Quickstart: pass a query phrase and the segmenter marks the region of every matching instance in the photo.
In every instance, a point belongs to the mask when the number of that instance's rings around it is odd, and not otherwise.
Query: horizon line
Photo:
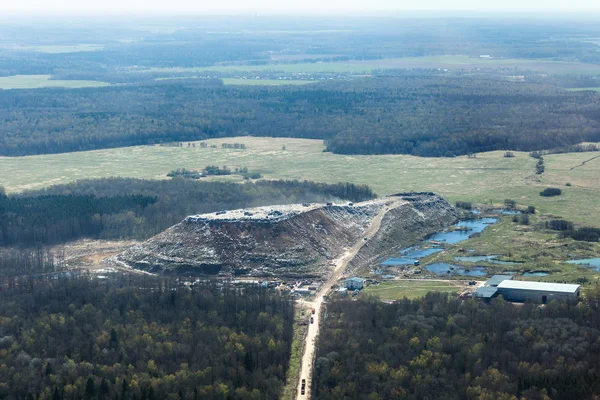
[[[545,9],[541,11],[534,9],[409,9],[392,8],[368,9],[361,8],[340,10],[332,9],[307,9],[303,8],[285,9],[207,9],[203,10],[196,8],[166,9],[159,8],[142,10],[131,8],[121,8],[117,9],[72,9],[68,10],[42,9],[33,10],[17,9],[0,11],[0,18],[19,16],[52,17],[60,16],[103,17],[118,17],[127,16],[131,17],[130,13],[135,13],[135,17],[153,16],[170,17],[219,16],[284,16],[307,17],[321,16],[334,17],[395,17],[415,15],[446,16],[458,14],[463,17],[482,16],[491,17],[503,15],[523,15],[530,16],[534,14],[538,16],[583,16],[590,18],[600,16],[600,8],[594,9],[576,9],[566,10],[561,8]]]

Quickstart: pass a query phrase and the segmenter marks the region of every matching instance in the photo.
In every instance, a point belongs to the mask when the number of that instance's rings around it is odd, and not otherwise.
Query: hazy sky
[[[312,12],[339,13],[366,10],[466,10],[478,11],[501,10],[505,11],[516,10],[575,11],[589,10],[600,11],[600,0],[413,0],[228,0],[72,0],[0,0],[1,9],[5,11],[26,11],[33,12],[52,11],[60,13],[69,12],[96,11],[167,11],[180,11],[187,10],[197,12],[258,12],[262,11],[279,12],[295,12],[299,11]]]

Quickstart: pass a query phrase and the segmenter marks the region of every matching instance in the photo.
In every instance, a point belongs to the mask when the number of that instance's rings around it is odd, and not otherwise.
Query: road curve
[[[329,278],[321,286],[315,295],[315,299],[311,302],[305,302],[305,304],[315,309],[314,320],[314,324],[309,324],[305,342],[304,351],[302,357],[300,376],[298,382],[296,400],[302,400],[309,399],[312,380],[313,364],[316,348],[316,342],[320,327],[321,314],[324,298],[331,286],[337,282],[342,276],[348,264],[357,254],[364,245],[368,242],[362,238],[357,242],[335,261],[335,266]],[[379,230],[384,217],[388,211],[408,203],[400,198],[389,197],[385,202],[379,213],[373,218],[369,227],[363,236],[370,239]],[[302,379],[306,380],[305,395],[301,394]]]

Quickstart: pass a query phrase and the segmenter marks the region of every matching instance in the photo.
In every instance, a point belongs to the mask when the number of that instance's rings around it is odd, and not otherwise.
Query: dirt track
[[[348,264],[368,241],[362,238],[336,260],[334,268],[330,276],[317,292],[313,301],[304,303],[315,310],[314,319],[314,323],[310,324],[306,338],[299,379],[297,387],[297,399],[302,400],[310,398],[310,392],[313,366],[313,362],[315,357],[316,341],[320,327],[321,314],[324,297],[332,286],[342,277]],[[378,214],[373,219],[364,235],[368,240],[380,229],[381,223],[384,217],[388,211],[407,203],[407,202],[399,198],[390,198]],[[306,379],[306,386],[305,395],[301,395],[301,385],[302,379]]]

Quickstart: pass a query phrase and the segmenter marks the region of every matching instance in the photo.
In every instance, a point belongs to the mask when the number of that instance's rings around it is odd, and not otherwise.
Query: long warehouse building
[[[505,300],[515,302],[529,302],[546,303],[552,300],[576,300],[580,295],[580,285],[568,284],[511,280],[511,276],[494,276],[484,286],[479,288],[475,293],[475,297],[479,298],[488,299],[501,295]]]
[[[517,302],[524,302],[528,301],[546,303],[551,300],[576,300],[580,294],[580,286],[573,284],[565,284],[541,282],[520,281],[510,280],[505,280],[497,285],[498,294],[502,295],[505,300]]]

